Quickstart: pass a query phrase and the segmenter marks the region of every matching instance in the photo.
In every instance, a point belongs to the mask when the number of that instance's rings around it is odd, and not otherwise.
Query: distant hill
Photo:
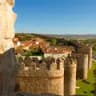
[[[89,39],[96,39],[96,34],[90,34],[86,35],[88,34],[81,35],[73,34],[75,35],[70,34],[66,35],[68,34],[63,35],[51,34],[42,34],[28,33],[15,33],[20,35],[24,34],[22,35],[29,35],[27,34],[32,35],[36,37],[49,38],[56,37],[54,38],[59,38],[72,39],[82,40]]]
[[[48,34],[46,35],[45,33],[45,36],[54,37],[59,38],[72,39],[84,40],[85,39],[96,39],[96,35],[54,35]]]

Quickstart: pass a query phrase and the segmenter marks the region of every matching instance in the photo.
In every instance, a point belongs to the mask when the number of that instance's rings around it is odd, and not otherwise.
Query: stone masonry
[[[57,59],[52,58],[48,57],[49,58],[46,58],[41,61],[33,59],[31,62],[33,62],[30,65],[22,64],[22,66],[21,66],[19,71],[17,75],[17,83],[19,83],[20,88],[18,89],[22,92],[25,92],[33,94],[39,94],[41,96],[42,96],[41,94],[51,94],[53,96],[57,95],[60,96],[64,96],[64,63],[61,62],[59,58]]]
[[[14,24],[16,17],[16,15],[12,10],[14,3],[14,1],[12,0],[0,0],[0,96],[15,96],[15,92],[14,91],[15,87],[16,71],[16,61],[14,51],[14,45],[12,40],[13,40],[15,34],[14,31]]]
[[[64,64],[65,68],[64,69],[64,96],[72,96],[76,95],[76,88],[75,90],[76,86],[76,68],[77,64],[76,59],[75,59],[70,56],[68,56],[65,61]]]
[[[76,95],[76,80],[77,78],[81,79],[86,80],[88,76],[88,69],[89,71],[88,64],[89,61],[88,54],[87,52],[86,54],[82,52],[80,55],[80,53],[76,53],[66,56],[68,57],[62,57],[64,56],[58,57],[56,55],[56,58],[51,56],[49,57],[45,57],[40,60],[37,59],[39,58],[25,57],[24,56],[18,57],[20,68],[18,72],[16,81],[19,86],[17,90],[17,92],[25,92],[33,94],[39,94],[41,96],[42,96],[41,94],[50,94],[53,96],[72,96]]]

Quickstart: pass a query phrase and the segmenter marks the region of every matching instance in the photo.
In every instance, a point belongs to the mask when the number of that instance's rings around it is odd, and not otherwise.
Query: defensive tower
[[[64,96],[72,96],[76,95],[76,89],[75,91],[76,87],[76,59],[70,56],[68,56],[65,61],[64,67],[65,65],[64,70],[65,68],[64,73]]]
[[[28,58],[25,60],[29,59],[27,60],[31,61],[30,64],[27,64],[27,61],[25,65],[25,63],[20,64],[23,65],[19,68],[21,68],[18,73],[17,76],[17,82],[19,83],[20,89],[19,91],[24,92],[35,94],[39,94],[41,96],[43,94],[50,94],[54,96],[56,95],[57,96],[64,96],[64,62],[60,62],[62,61],[58,58],[56,59],[50,57],[46,58],[45,58],[42,60],[41,61],[35,58],[34,59],[30,58]]]

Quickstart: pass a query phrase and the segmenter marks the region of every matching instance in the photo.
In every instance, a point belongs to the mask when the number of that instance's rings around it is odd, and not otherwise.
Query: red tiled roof
[[[64,47],[60,46],[54,47],[55,46],[51,46],[49,47],[44,49],[43,47],[43,52],[46,53],[57,54],[70,53],[74,50],[72,48],[67,46],[62,46]]]
[[[39,41],[40,40],[36,40],[32,39],[34,40],[25,41],[21,43],[21,46],[24,47],[39,47],[44,48],[49,46],[49,43],[45,41],[41,40]]]

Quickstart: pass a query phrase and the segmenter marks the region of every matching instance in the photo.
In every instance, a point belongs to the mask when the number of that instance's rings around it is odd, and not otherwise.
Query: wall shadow
[[[11,48],[2,54],[0,54],[0,96],[13,96],[13,94],[15,94],[14,88],[15,89],[16,75],[18,68],[18,66],[17,61],[15,56],[15,52],[14,48]]]

